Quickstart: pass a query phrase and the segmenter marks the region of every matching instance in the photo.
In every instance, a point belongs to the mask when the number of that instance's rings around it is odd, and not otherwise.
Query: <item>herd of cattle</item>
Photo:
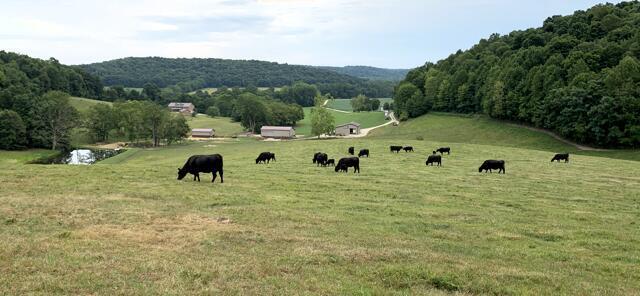
[[[211,155],[196,155],[189,157],[183,167],[178,169],[178,180],[182,180],[188,173],[194,175],[193,180],[200,181],[199,173],[213,173],[212,183],[216,178],[216,172],[220,175],[221,184],[223,181],[223,157],[219,154]],[[313,155],[312,162],[318,166],[334,166],[335,172],[348,172],[349,168],[354,167],[354,173],[360,173],[360,158],[365,156],[368,158],[370,154],[369,149],[361,149],[356,158],[354,147],[349,147],[348,152],[352,157],[341,158],[336,164],[335,159],[329,159],[327,153],[318,152]],[[428,156],[425,165],[442,166],[442,156],[445,152],[449,156],[451,151],[450,147],[440,147],[434,151]],[[479,172],[491,172],[498,169],[498,173],[505,173],[505,160],[486,160],[479,168]],[[264,163],[268,164],[271,161],[276,161],[275,154],[270,152],[261,152],[255,160],[255,164]],[[412,152],[415,150],[410,146],[390,146],[390,151],[398,153],[402,150],[406,152]],[[551,161],[562,161],[569,162],[569,153],[556,154]]]

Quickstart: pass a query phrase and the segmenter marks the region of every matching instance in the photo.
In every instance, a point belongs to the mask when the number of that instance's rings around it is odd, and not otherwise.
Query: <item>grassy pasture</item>
[[[217,117],[213,118],[207,115],[199,114],[195,117],[186,117],[188,123],[191,128],[212,128],[216,131],[216,136],[221,137],[227,137],[235,135],[243,132],[243,128],[240,124],[236,122],[232,122],[230,118],[224,117]]]
[[[90,99],[77,97],[71,97],[70,101],[69,101],[72,107],[73,107],[81,113],[85,113],[88,112],[91,107],[97,104],[113,104],[110,102],[108,102]]]
[[[369,112],[347,113],[339,112],[332,110],[328,110],[334,117],[335,121],[335,125],[338,125],[354,121],[360,123],[362,128],[367,128],[383,124],[387,122],[385,119],[383,112]],[[296,125],[296,135],[300,135],[311,136],[311,107],[305,108],[304,109],[305,118]]]
[[[333,100],[329,100],[329,101],[326,106],[329,108],[345,111],[352,112],[353,110],[351,104],[351,100],[349,99],[335,99]],[[390,98],[379,98],[377,99],[381,101],[381,106],[386,102],[391,102],[394,100]]]
[[[569,164],[548,163],[553,153],[545,151],[473,144],[456,144],[452,156],[445,156],[442,168],[423,166],[427,151],[443,142],[392,138],[321,141],[259,142],[247,139],[179,145],[163,149],[135,149],[93,166],[48,166],[20,164],[28,155],[1,152],[0,189],[0,294],[121,294],[449,294],[638,294],[640,290],[640,205],[640,170],[637,162],[576,155]],[[225,158],[225,183],[196,182],[175,180],[176,170],[190,154],[222,153]],[[361,159],[362,174],[337,174],[330,168],[318,168],[311,164],[311,154],[321,150],[338,159],[351,146],[371,149],[371,159]],[[487,157],[507,160],[507,175],[477,173],[477,167]],[[263,150],[277,153],[278,162],[267,165],[254,165],[254,157]],[[416,147],[417,153],[389,154],[387,146],[399,143]]]
[[[640,161],[640,150],[586,151],[580,151],[574,147],[561,142],[546,134],[507,124],[481,116],[454,115],[443,113],[432,113],[404,122],[399,126],[387,126],[370,132],[371,137],[378,139],[422,139],[437,142],[441,145],[448,145],[452,143],[466,143],[524,148],[548,151],[563,152],[586,155],[607,157]]]

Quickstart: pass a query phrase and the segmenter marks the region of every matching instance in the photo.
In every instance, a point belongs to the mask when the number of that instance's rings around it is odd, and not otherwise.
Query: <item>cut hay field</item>
[[[454,135],[421,133],[407,122],[407,131],[382,129],[376,137],[346,140],[318,140],[263,142],[247,139],[179,145],[161,149],[133,149],[93,166],[48,166],[23,164],[32,152],[0,152],[0,273],[0,294],[206,294],[225,295],[254,294],[368,295],[447,294],[540,295],[636,295],[640,293],[640,166],[634,161],[574,154],[570,163],[549,163],[554,150],[563,148],[523,129],[483,129],[481,124],[437,116],[431,120],[451,120],[447,127],[453,132],[484,133],[484,138],[469,138],[470,144]],[[202,182],[176,181],[176,171],[191,154],[224,154],[225,184],[207,182],[211,175],[202,176]],[[348,146],[371,149],[371,158],[361,159],[361,174],[336,174],[332,168],[318,168],[310,162],[314,152],[323,151],[333,158],[343,157]],[[432,148],[444,145],[452,146],[452,155],[444,156],[443,167],[425,167],[424,158]],[[478,165],[487,158],[506,159],[506,175],[477,173]],[[266,165],[254,165],[254,158],[262,151],[276,152],[277,162]],[[391,154],[388,145],[413,145],[416,153]],[[517,144],[500,139],[508,133]],[[419,133],[425,140],[414,139]]]
[[[217,117],[213,118],[207,115],[199,114],[194,117],[186,117],[188,125],[192,128],[213,128],[215,131],[215,136],[220,137],[228,137],[239,134],[243,132],[243,128],[240,124],[236,122],[232,122],[231,118],[223,117]]]
[[[332,100],[329,100],[329,101],[326,106],[329,108],[334,109],[350,112],[354,111],[353,110],[351,104],[351,100],[349,99],[336,99]],[[378,100],[380,100],[382,106],[385,102],[391,102],[394,100],[390,98],[378,98]]]
[[[352,121],[361,124],[361,128],[367,128],[380,125],[386,123],[385,117],[383,112],[369,112],[347,113],[340,112],[332,110],[328,110],[334,117],[336,126],[342,124],[352,122]],[[297,135],[311,136],[311,106],[304,109],[305,118],[302,121],[298,122],[295,128]]]
[[[69,101],[72,107],[73,107],[81,113],[85,113],[88,112],[91,107],[97,104],[113,104],[110,102],[96,100],[78,97],[71,97],[70,101]]]

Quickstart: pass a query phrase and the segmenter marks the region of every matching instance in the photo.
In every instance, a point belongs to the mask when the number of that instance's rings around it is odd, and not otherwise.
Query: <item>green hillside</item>
[[[115,157],[113,162],[90,166],[46,165],[24,165],[6,159],[0,174],[0,212],[3,216],[0,231],[0,263],[12,269],[0,278],[0,294],[27,294],[36,290],[43,294],[107,294],[117,286],[121,294],[231,294],[406,295],[410,294],[573,295],[593,294],[634,295],[640,291],[640,232],[637,226],[640,189],[640,170],[637,162],[576,155],[569,164],[549,162],[553,152],[509,147],[461,143],[454,146],[453,154],[444,157],[443,167],[424,167],[427,151],[443,142],[390,137],[350,140],[271,142],[260,142],[248,139],[173,146],[165,149],[137,149]],[[202,182],[176,181],[176,171],[190,155],[220,153],[225,159],[224,184],[208,182],[210,175],[202,174]],[[361,159],[361,174],[336,174],[332,168],[318,168],[310,162],[314,152],[323,151],[333,158],[343,157],[348,146],[371,149],[371,157]],[[506,175],[477,173],[478,165],[487,158],[506,159]],[[276,152],[277,162],[266,165],[254,165],[253,157],[264,151]],[[416,153],[390,154],[387,146],[397,144],[415,146]],[[0,160],[15,157],[0,151]]]
[[[69,102],[75,109],[82,113],[86,113],[91,107],[97,104],[113,104],[110,102],[102,101],[84,98],[76,97],[71,97]]]
[[[214,128],[216,137],[229,137],[243,132],[243,128],[240,124],[236,122],[232,122],[231,118],[222,117],[218,117],[212,118],[206,115],[200,114],[195,117],[187,117],[187,122],[191,128]]]
[[[414,118],[432,111],[474,114],[482,113],[497,119],[517,121],[552,131],[572,141],[605,148],[640,148],[640,49],[640,1],[629,1],[616,4],[603,4],[566,16],[553,16],[546,19],[541,27],[512,32],[506,35],[493,34],[465,51],[459,51],[436,63],[428,63],[410,72],[395,92],[395,109],[400,118]]]
[[[627,159],[640,161],[640,150],[585,151],[579,150],[574,146],[562,142],[544,133],[527,129],[519,126],[481,116],[459,115],[444,113],[431,113],[424,116],[404,122],[397,126],[388,126],[372,131],[369,135],[374,138],[387,140],[394,139],[400,140],[407,139],[422,139],[426,141],[437,142],[441,146],[454,146],[454,143],[465,143],[541,150],[553,152],[567,152],[588,155]]]

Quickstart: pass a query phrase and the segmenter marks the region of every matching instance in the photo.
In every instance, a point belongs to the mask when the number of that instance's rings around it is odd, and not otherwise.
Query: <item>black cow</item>
[[[330,166],[335,166],[335,159],[328,159],[326,163],[326,166],[332,165]]]
[[[414,150],[412,146],[407,146],[402,149],[406,152],[414,152]]]
[[[274,153],[266,152],[262,152],[256,159],[256,164],[263,163],[269,163],[271,159],[275,161],[275,155]]]
[[[358,157],[367,156],[365,157],[369,158],[369,150],[367,149],[361,149],[359,152]]]
[[[194,182],[196,179],[200,181],[199,173],[212,173],[213,175],[212,182],[214,182],[216,178],[216,172],[218,172],[220,176],[221,183],[223,183],[223,157],[219,154],[214,154],[212,155],[195,155],[190,157],[186,162],[182,168],[178,169],[178,175],[177,179],[181,180],[189,173],[194,175]]]
[[[349,147],[348,150],[348,154],[353,155],[354,155],[355,151],[354,153],[355,148],[353,147]]]
[[[569,154],[567,153],[563,153],[565,154],[557,154],[552,158],[551,162],[558,161],[559,163],[562,159],[563,160],[566,162],[564,163],[569,162]]]
[[[479,172],[485,171],[486,172],[492,172],[492,170],[499,170],[498,173],[502,172],[504,174],[506,173],[505,168],[505,161],[503,160],[486,160],[479,168]]]
[[[324,153],[320,152],[319,152],[314,155],[313,162],[315,164],[317,164],[317,166],[323,165],[323,167],[328,159],[328,155]]]
[[[436,154],[436,151],[433,151],[433,154],[428,156],[428,158],[426,161],[426,165],[428,166],[431,164],[433,167],[434,163],[438,165],[439,166],[441,166],[442,158],[442,156]]]
[[[354,167],[354,173],[360,173],[359,162],[359,158],[357,157],[349,157],[340,159],[335,168],[335,172],[343,171],[344,172],[348,172],[348,168],[350,167]]]
[[[450,152],[450,149],[451,151],[450,147],[441,147],[437,149],[436,152],[438,152],[442,155],[445,151],[449,156]]]
[[[390,152],[394,152],[398,153],[404,148],[401,146],[390,146]]]

